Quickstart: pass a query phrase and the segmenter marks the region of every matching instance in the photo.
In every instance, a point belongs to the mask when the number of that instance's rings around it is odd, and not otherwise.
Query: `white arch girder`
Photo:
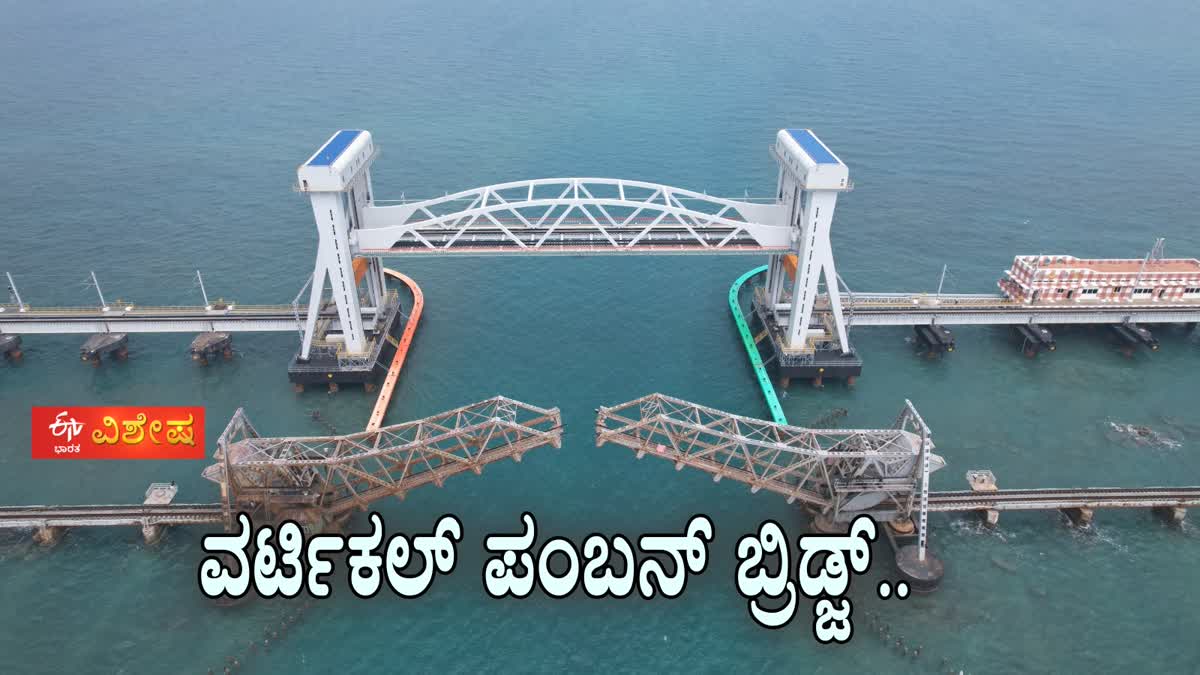
[[[369,255],[451,255],[601,253],[640,253],[645,254],[787,252],[792,246],[785,205],[724,199],[655,183],[603,178],[555,178],[512,182],[487,186],[423,201],[386,206],[370,204],[362,210],[362,227],[351,234],[351,242],[357,253]],[[538,196],[539,189],[557,196]],[[648,193],[634,197],[629,191]],[[614,196],[595,194],[616,191]]]

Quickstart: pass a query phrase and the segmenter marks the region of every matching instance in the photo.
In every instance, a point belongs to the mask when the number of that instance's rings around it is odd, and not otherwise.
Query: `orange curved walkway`
[[[423,294],[419,286],[409,277],[395,270],[384,268],[384,272],[388,277],[400,280],[408,287],[413,296],[413,306],[408,318],[402,335],[371,415],[366,431],[374,431],[380,428],[387,411],[391,398],[419,322],[424,303]]]

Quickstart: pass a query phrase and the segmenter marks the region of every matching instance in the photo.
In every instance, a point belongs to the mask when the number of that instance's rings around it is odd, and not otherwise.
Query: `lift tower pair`
[[[783,377],[853,376],[862,369],[849,344],[829,234],[838,193],[851,188],[846,165],[808,129],[782,129],[770,151],[780,165],[776,198],[766,203],[725,199],[656,183],[604,178],[554,178],[505,183],[394,206],[374,203],[369,168],[377,154],[369,131],[340,130],[298,169],[298,190],[310,196],[320,239],[301,347],[291,371],[294,382],[299,377],[342,379],[348,364],[363,368],[381,343],[372,334],[387,330],[388,297],[384,290],[381,257],[514,255],[707,254],[764,254],[770,256],[768,282],[755,301],[762,326],[767,326]],[[338,316],[337,323],[321,320],[327,289]],[[366,280],[362,295],[358,287],[364,275]]]

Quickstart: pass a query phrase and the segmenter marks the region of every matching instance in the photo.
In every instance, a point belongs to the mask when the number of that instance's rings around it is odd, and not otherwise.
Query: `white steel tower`
[[[770,151],[780,165],[777,197],[783,205],[787,224],[791,227],[795,271],[789,306],[785,298],[787,265],[784,254],[770,256],[767,281],[767,294],[772,312],[781,325],[786,325],[786,349],[791,350],[812,351],[818,343],[832,341],[824,326],[810,326],[818,298],[820,282],[823,278],[838,344],[842,353],[850,353],[834,261],[829,235],[838,193],[851,189],[847,166],[808,129],[782,129]]]
[[[372,310],[371,315],[376,317],[382,303],[384,283],[380,261],[376,257],[365,261],[366,296],[360,300],[350,241],[351,232],[361,227],[361,213],[371,200],[371,184],[369,168],[376,155],[371,133],[360,130],[341,130],[334,134],[317,152],[298,168],[298,190],[310,196],[319,238],[300,359],[307,360],[311,349],[327,278],[337,310],[346,353],[358,354],[367,350],[366,330],[372,326],[364,326],[363,300]]]

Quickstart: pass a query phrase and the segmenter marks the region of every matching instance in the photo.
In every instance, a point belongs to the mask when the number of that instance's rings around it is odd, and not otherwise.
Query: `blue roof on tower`
[[[359,130],[340,130],[306,163],[310,166],[330,166],[363,131]]]
[[[800,146],[816,164],[840,164],[839,160],[814,136],[810,130],[804,129],[788,129],[787,132]]]

